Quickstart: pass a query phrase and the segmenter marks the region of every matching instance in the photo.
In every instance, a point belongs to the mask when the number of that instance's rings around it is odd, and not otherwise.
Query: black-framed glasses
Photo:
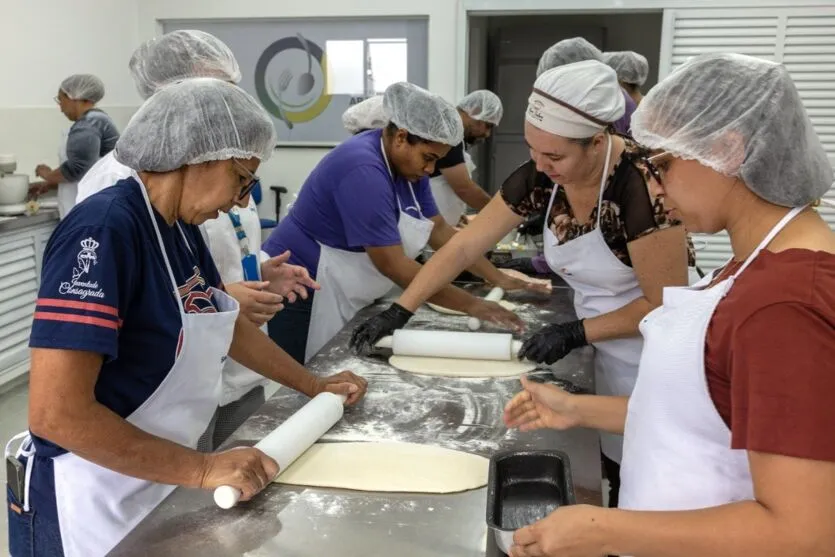
[[[661,158],[666,157],[670,155],[670,151],[665,151],[649,157],[644,157],[644,161],[651,176],[659,185],[663,185],[663,172],[656,166],[655,162]]]
[[[235,164],[241,169],[245,171],[250,177],[250,182],[242,188],[238,196],[238,199],[241,200],[245,199],[260,182],[260,178],[245,167],[245,166],[235,159],[232,159]]]

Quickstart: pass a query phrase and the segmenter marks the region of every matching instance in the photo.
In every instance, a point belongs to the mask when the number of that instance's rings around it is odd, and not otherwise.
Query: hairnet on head
[[[544,131],[566,138],[579,139],[591,137],[604,130],[612,123],[622,117],[625,111],[625,101],[615,73],[613,69],[598,61],[590,60],[557,67],[547,71],[537,78],[531,95],[526,113],[526,121]]]
[[[541,56],[538,65],[536,75],[538,77],[545,72],[554,68],[565,65],[578,62],[591,60],[602,61],[602,52],[595,46],[582,37],[576,37],[568,39],[562,40],[548,48]]]
[[[680,158],[695,160],[723,174],[740,178],[750,190],[766,201],[786,207],[802,206],[817,200],[832,186],[833,170],[826,153],[806,113],[797,90],[787,70],[778,64],[739,54],[711,54],[697,57],[682,66],[651,90],[632,117],[632,129],[635,139],[649,148],[665,150]]]
[[[60,90],[66,94],[71,100],[84,100],[97,103],[105,96],[105,90],[103,82],[96,76],[89,74],[76,74],[65,79],[60,86]]]
[[[137,171],[166,172],[190,165],[219,160],[256,158],[264,161],[268,159],[276,143],[275,127],[268,114],[251,96],[235,85],[220,80],[208,78],[196,78],[179,82],[163,88],[150,98],[133,117],[116,145],[116,157],[119,162]]]
[[[129,64],[129,68],[136,84],[139,94],[146,100],[162,86],[185,79],[199,77],[208,77],[239,84],[241,78],[241,74],[237,61],[228,46],[213,35],[198,30],[180,30],[171,32],[146,42],[134,51]]]
[[[375,95],[361,102],[349,107],[342,115],[342,121],[345,128],[353,134],[369,129],[377,129],[385,127],[388,122],[383,106],[383,95]]]
[[[388,120],[403,129],[414,135],[429,141],[455,146],[463,141],[463,124],[456,108],[450,103],[441,97],[413,84],[405,82],[401,82],[390,85],[386,90],[384,96],[384,109]]]
[[[487,122],[496,126],[499,124],[503,115],[503,106],[499,96],[488,90],[477,90],[466,95],[458,104],[457,108],[463,111],[476,120]]]
[[[603,54],[603,61],[615,70],[620,81],[629,84],[640,86],[646,82],[649,71],[648,61],[644,56],[636,52],[630,51],[621,51],[617,52],[607,52]]]

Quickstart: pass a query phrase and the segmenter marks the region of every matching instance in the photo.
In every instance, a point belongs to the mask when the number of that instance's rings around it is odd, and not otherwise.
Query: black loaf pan
[[[560,506],[575,504],[576,500],[570,468],[570,463],[567,453],[555,450],[542,450],[520,451],[509,450],[494,454],[490,460],[487,503],[487,525],[494,533],[498,547],[506,553],[512,544],[512,535],[515,530],[541,520]]]

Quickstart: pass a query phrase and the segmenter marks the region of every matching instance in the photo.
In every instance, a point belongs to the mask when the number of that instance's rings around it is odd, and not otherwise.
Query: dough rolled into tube
[[[487,360],[509,361],[515,359],[522,345],[521,341],[514,340],[511,333],[480,333],[449,331],[432,331],[397,329],[392,336],[383,338],[375,345],[379,348],[390,348],[393,354],[399,356],[439,357],[444,358]]]
[[[485,298],[486,301],[498,302],[502,299],[505,293],[503,289],[499,287],[494,287],[487,295]],[[469,330],[474,331],[479,330],[481,326],[481,322],[478,318],[474,317],[470,317],[468,321],[468,326]]]
[[[254,446],[278,462],[280,472],[286,469],[336,423],[341,419],[344,411],[345,396],[323,391],[315,397]],[[231,486],[220,486],[214,490],[214,500],[219,507],[226,509],[234,507],[238,502],[242,494],[240,490]]]

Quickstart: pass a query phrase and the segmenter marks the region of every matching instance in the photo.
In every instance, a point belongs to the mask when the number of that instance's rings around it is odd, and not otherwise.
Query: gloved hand
[[[397,303],[393,303],[389,308],[364,322],[355,329],[350,340],[350,346],[357,354],[364,355],[370,353],[378,341],[385,336],[392,334],[394,330],[402,328],[414,314]]]
[[[532,262],[531,258],[527,257],[515,258],[501,263],[497,263],[495,267],[518,271],[530,276],[533,275],[537,275],[538,273]]]
[[[526,340],[518,354],[520,359],[525,358],[533,362],[551,364],[561,359],[574,349],[580,347],[588,345],[585,334],[583,319],[569,322],[549,325],[541,329],[535,334]]]
[[[545,218],[544,213],[531,218],[519,225],[517,229],[520,234],[524,236],[537,236],[543,233]]]

